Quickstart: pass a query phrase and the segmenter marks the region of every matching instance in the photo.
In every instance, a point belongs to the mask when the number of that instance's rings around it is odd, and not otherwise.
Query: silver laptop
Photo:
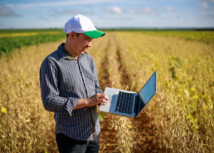
[[[133,117],[137,117],[143,109],[148,103],[155,94],[157,90],[157,81],[156,70],[147,82],[140,91],[139,93],[117,89],[106,87],[104,93],[108,95],[109,99],[109,103],[105,103],[105,105],[100,105],[99,111],[102,112],[111,113],[124,116]]]

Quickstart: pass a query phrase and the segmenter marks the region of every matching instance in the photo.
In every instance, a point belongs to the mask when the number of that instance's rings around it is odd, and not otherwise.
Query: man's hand
[[[91,107],[101,103],[108,103],[108,99],[109,100],[107,95],[105,94],[97,93],[91,97],[87,99],[79,99],[78,103],[76,107],[73,109],[80,109],[86,107]]]
[[[96,94],[89,98],[88,97],[88,101],[87,106],[89,107],[102,103],[108,103],[108,99],[109,100],[107,95],[106,94],[96,93]]]

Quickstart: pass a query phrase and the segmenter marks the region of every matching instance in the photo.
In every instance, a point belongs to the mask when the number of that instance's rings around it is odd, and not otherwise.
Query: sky
[[[80,14],[86,16],[91,19],[94,24],[98,29],[101,28],[195,28],[214,27],[214,0],[68,0],[62,0],[58,1],[54,0],[0,0],[0,29],[12,29],[41,28],[63,28],[67,21],[74,16]]]

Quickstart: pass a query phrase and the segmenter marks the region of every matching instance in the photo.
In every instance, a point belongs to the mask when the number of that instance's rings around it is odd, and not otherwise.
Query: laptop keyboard
[[[117,112],[131,114],[132,112],[133,103],[134,93],[130,93],[119,91],[117,102],[115,110]]]

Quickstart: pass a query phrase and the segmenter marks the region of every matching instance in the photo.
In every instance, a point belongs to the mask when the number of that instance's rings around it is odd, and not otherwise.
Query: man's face
[[[77,37],[77,33],[75,37],[74,35],[73,44],[74,47],[73,48],[73,53],[78,56],[84,53],[84,51],[88,48],[92,46],[92,41],[93,39],[87,36],[83,33],[80,33],[79,37],[78,35]]]

